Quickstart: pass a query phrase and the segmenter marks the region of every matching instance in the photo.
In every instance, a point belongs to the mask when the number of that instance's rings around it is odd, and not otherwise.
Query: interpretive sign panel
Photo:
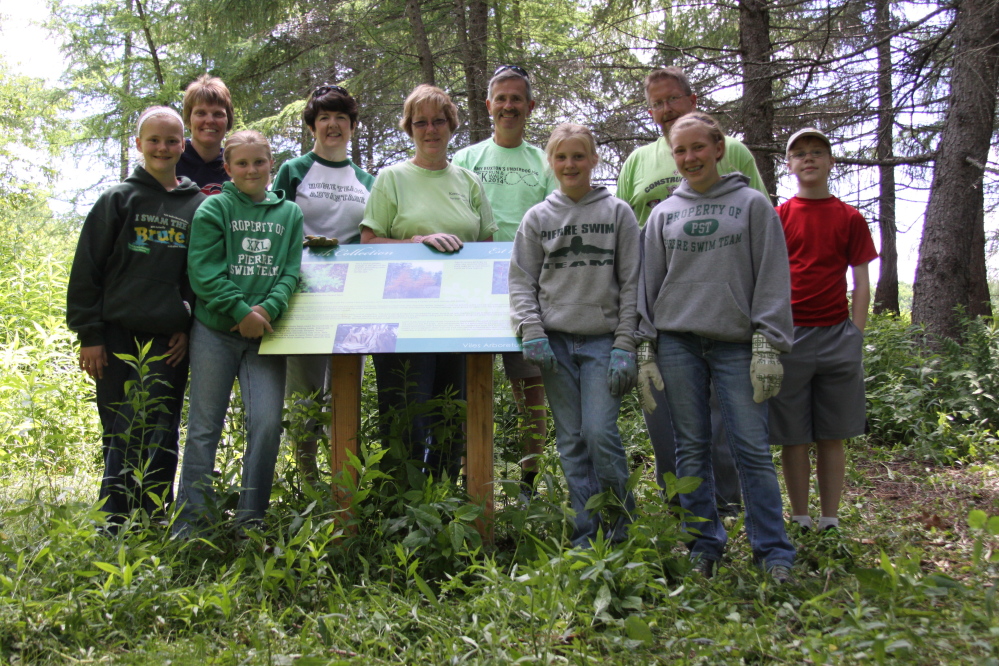
[[[436,352],[492,353],[522,349],[511,325],[508,291],[508,274],[512,243],[466,243],[460,252],[446,255],[421,244],[379,244],[349,245],[333,248],[308,248],[304,249],[300,283],[284,316],[274,324],[274,333],[264,337],[261,354],[347,354]]]

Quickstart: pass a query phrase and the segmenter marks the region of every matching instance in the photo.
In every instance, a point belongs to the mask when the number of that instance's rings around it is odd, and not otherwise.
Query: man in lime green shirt
[[[489,97],[486,103],[494,122],[494,133],[491,138],[458,151],[454,157],[453,163],[473,171],[480,177],[491,205],[498,229],[494,241],[512,242],[527,210],[544,200],[558,185],[548,166],[544,151],[524,141],[525,125],[535,105],[527,72],[519,66],[504,65],[498,67],[489,83]],[[525,431],[523,444],[526,458],[522,461],[524,490],[529,497],[536,479],[537,456],[541,454],[547,433],[545,398],[539,369],[523,360],[522,353],[503,353],[504,367],[513,388],[515,398],[523,413],[527,415],[529,426]]]
[[[636,149],[626,160],[618,177],[616,196],[627,201],[634,211],[640,226],[644,225],[654,207],[661,201],[669,197],[682,180],[677,170],[667,138],[670,129],[676,120],[696,108],[697,95],[693,93],[686,75],[676,66],[652,71],[646,78],[645,93],[651,116],[664,135],[653,143]],[[723,159],[717,164],[720,175],[738,171],[750,178],[750,186],[769,197],[758,171],[753,155],[739,140],[726,135],[726,149]]]

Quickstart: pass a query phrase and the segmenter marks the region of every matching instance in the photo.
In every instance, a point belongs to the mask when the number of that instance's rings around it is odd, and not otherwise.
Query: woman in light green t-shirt
[[[424,84],[417,87],[406,99],[400,126],[413,140],[416,154],[411,159],[386,168],[378,174],[366,205],[361,227],[361,243],[422,243],[439,252],[458,252],[465,242],[490,241],[497,228],[481,182],[473,172],[448,163],[447,144],[458,125],[457,108],[448,95],[438,88]],[[465,381],[464,358],[460,354],[374,354],[383,437],[387,440],[390,411],[456,392],[459,399],[464,399]],[[424,414],[412,419],[409,431],[405,437],[409,444],[411,457],[436,478],[447,472],[454,479],[460,468],[461,443],[456,439],[440,445],[433,439],[433,432],[442,419],[441,414]]]

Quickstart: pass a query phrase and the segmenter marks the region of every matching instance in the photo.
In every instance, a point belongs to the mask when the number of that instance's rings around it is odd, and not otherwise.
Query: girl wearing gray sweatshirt
[[[557,445],[575,516],[575,527],[571,540],[574,546],[588,546],[602,528],[605,538],[624,541],[635,503],[627,483],[629,471],[617,424],[622,396],[633,388],[637,377],[635,338],[640,261],[639,230],[631,208],[602,187],[592,187],[589,175],[598,162],[594,138],[587,128],[566,123],[555,128],[546,148],[548,161],[561,187],[527,212],[515,239],[509,275],[512,318],[523,343],[524,359],[540,367],[556,430]],[[601,511],[587,511],[586,504],[592,496],[610,490],[613,498],[602,521]]]
[[[745,527],[757,562],[762,564],[776,583],[788,582],[795,552],[785,533],[780,492],[768,445],[766,399],[779,392],[782,369],[777,354],[790,350],[793,338],[788,260],[780,221],[767,198],[748,186],[749,179],[738,172],[721,176],[716,168],[725,151],[724,136],[712,117],[694,111],[674,123],[669,138],[677,168],[684,180],[670,198],[655,207],[645,228],[643,273],[640,299],[641,381],[665,380],[665,392],[677,438],[677,476],[703,479],[697,490],[679,495],[681,504],[695,519],[687,524],[694,536],[690,546],[695,572],[711,577],[723,553],[727,535],[717,515],[712,465],[709,385],[714,382],[728,438],[742,485],[746,509]],[[658,366],[651,348],[658,345]]]

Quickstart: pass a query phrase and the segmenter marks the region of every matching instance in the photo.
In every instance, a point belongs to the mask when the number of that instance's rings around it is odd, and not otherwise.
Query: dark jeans
[[[409,452],[410,459],[439,479],[443,472],[455,479],[460,470],[460,460],[464,447],[463,436],[454,436],[447,442],[438,441],[438,429],[445,424],[443,415],[438,411],[422,407],[429,400],[443,397],[450,392],[456,392],[456,399],[465,400],[465,357],[460,354],[373,354],[372,358],[375,367],[382,437],[387,445],[390,435],[390,415],[395,410],[404,410],[411,405],[415,413],[402,434],[404,445]]]
[[[158,507],[151,494],[163,497],[164,505],[173,501],[173,483],[178,461],[178,432],[189,367],[187,357],[175,367],[166,364],[164,359],[149,364],[149,372],[140,387],[138,370],[116,356],[120,354],[138,355],[138,345],[151,342],[149,357],[163,355],[169,347],[170,336],[134,332],[109,323],[105,330],[105,348],[108,360],[102,379],[96,380],[96,397],[103,433],[104,470],[99,497],[106,500],[102,508],[117,523],[138,507],[154,514]],[[126,382],[134,382],[133,396],[126,395]]]

